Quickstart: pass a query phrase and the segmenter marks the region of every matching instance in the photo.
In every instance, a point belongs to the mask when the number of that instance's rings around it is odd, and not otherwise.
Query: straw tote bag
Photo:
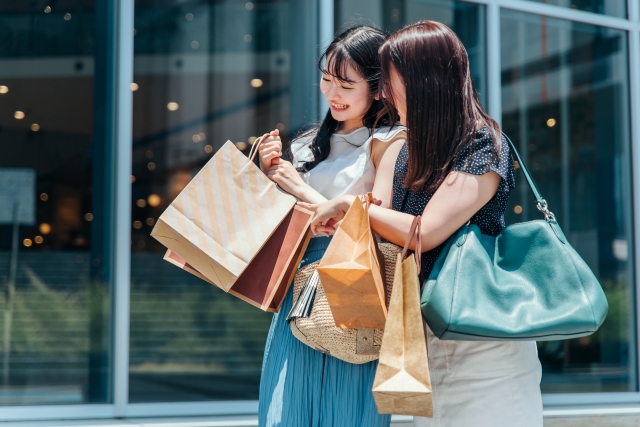
[[[287,318],[294,336],[305,344],[319,351],[352,364],[362,364],[378,359],[380,351],[384,329],[353,328],[340,328],[336,326],[331,310],[317,271],[318,266],[321,261],[317,261],[298,270],[294,278],[293,305]],[[397,255],[402,253],[403,248],[391,243],[377,243],[384,262],[385,304],[388,309],[393,284],[396,265]]]

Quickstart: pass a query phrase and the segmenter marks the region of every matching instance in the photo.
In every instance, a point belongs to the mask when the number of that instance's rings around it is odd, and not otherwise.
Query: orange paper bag
[[[396,268],[386,324],[381,344],[379,360],[372,390],[379,414],[397,414],[429,417],[433,417],[432,392],[428,363],[425,331],[420,306],[418,271],[413,253],[404,260],[409,244],[407,244],[402,254],[397,255]],[[411,228],[415,231],[416,221],[419,227],[419,216]],[[420,254],[420,243],[416,253]],[[418,266],[420,261],[418,255]]]
[[[377,246],[376,240],[369,224],[368,207],[373,198],[370,193],[362,201],[357,197],[336,231],[318,267],[318,271],[336,326],[342,328],[363,328],[380,329],[384,328],[387,313],[385,293],[384,277],[382,257]]]

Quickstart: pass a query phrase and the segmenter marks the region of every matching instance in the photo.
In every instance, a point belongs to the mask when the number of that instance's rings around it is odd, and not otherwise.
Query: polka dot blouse
[[[503,136],[501,143],[499,156],[496,152],[491,134],[487,128],[482,128],[476,135],[475,139],[469,141],[459,154],[454,165],[454,170],[477,175],[481,175],[492,171],[496,172],[501,178],[498,190],[494,197],[473,216],[470,221],[478,226],[483,234],[494,236],[498,235],[505,226],[504,217],[509,193],[515,186],[515,170],[508,143]],[[396,162],[394,175],[392,209],[398,211],[408,213],[415,216],[422,214],[425,207],[434,193],[415,192],[403,187],[404,178],[408,171],[408,148],[406,142],[399,154]],[[422,277],[427,277],[442,249],[442,245],[427,252],[422,255]]]

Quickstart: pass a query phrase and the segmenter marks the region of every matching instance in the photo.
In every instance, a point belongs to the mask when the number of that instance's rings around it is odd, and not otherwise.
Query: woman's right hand
[[[282,155],[282,143],[279,136],[279,131],[277,129],[263,136],[258,148],[259,154],[260,167],[263,173],[267,174],[270,167],[278,164]]]

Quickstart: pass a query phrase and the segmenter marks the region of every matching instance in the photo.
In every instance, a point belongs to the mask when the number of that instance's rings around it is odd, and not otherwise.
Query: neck
[[[362,127],[363,127],[363,116],[357,118],[351,119],[341,122],[335,134],[347,134],[352,132]]]

